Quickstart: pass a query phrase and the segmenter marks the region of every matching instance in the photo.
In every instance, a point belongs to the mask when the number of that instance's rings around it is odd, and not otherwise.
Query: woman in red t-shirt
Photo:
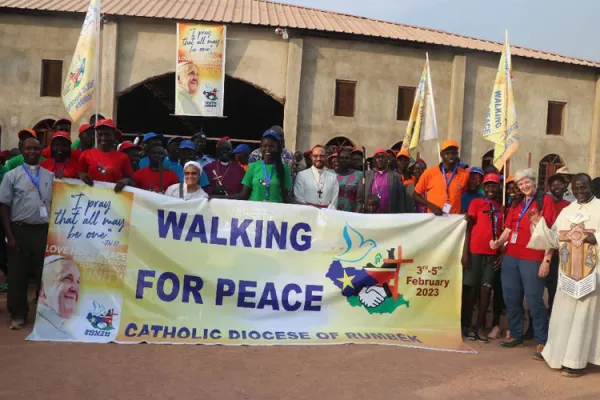
[[[149,145],[152,147],[146,148],[146,153],[148,157],[150,165],[135,172],[133,176],[134,185],[138,188],[159,193],[164,193],[168,187],[179,183],[179,178],[174,172],[167,168],[163,168],[163,160],[166,154],[164,148],[160,142]]]
[[[543,298],[545,287],[545,277],[549,274],[550,258],[544,259],[545,251],[528,249],[527,246],[531,238],[531,219],[539,218],[541,208],[541,216],[545,219],[548,226],[552,226],[555,219],[555,210],[553,198],[543,193],[537,194],[537,178],[535,172],[529,168],[519,170],[515,176],[515,180],[523,196],[512,203],[507,215],[504,231],[498,240],[490,241],[490,247],[495,250],[507,243],[502,263],[501,272],[502,286],[508,314],[510,335],[501,343],[501,347],[515,347],[523,344],[523,324],[524,314],[521,293],[524,291],[534,324],[534,338],[537,345],[534,358],[543,360],[541,353],[547,341],[548,327],[548,314]],[[537,199],[541,199],[542,205],[538,208]]]
[[[500,255],[498,249],[494,250],[490,247],[490,242],[496,239],[501,234],[503,226],[503,212],[501,204],[497,201],[500,178],[497,173],[491,173],[484,176],[483,183],[485,198],[479,198],[472,200],[468,208],[467,218],[468,224],[463,251],[462,263],[463,267],[463,295],[462,326],[464,336],[471,340],[477,340],[481,342],[488,342],[488,337],[483,331],[487,312],[489,304],[490,292],[494,282],[495,272],[499,267]],[[480,299],[475,327],[471,328],[472,315],[478,291]]]
[[[83,152],[79,159],[81,171],[78,176],[88,185],[93,186],[93,181],[109,182],[116,183],[114,190],[119,193],[126,185],[132,185],[133,170],[129,158],[123,153],[116,150],[114,145],[118,131],[114,122],[109,119],[98,121],[95,126],[98,144],[98,148],[90,149]]]
[[[77,178],[81,169],[77,158],[73,156],[71,148],[71,139],[69,133],[62,131],[56,131],[52,137],[50,147],[50,157],[40,163],[40,166],[54,173],[56,178]]]

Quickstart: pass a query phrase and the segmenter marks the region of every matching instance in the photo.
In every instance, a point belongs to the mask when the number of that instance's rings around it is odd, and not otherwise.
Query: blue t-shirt
[[[461,201],[461,205],[462,213],[466,213],[468,210],[470,203],[475,199],[480,198],[484,198],[485,196],[481,193],[479,191],[473,192],[475,193],[465,192],[462,196]]]

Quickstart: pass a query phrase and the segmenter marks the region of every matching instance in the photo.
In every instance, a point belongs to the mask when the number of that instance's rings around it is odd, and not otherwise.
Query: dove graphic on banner
[[[359,262],[366,258],[371,251],[378,245],[374,240],[370,239],[365,240],[363,235],[355,229],[346,224],[343,230],[343,237],[346,244],[346,250],[332,259],[350,263]]]

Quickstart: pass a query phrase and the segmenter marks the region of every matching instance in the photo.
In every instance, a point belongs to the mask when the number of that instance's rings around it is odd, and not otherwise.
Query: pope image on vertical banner
[[[225,45],[226,27],[222,25],[207,25],[178,23],[177,28],[176,90],[175,115],[223,116],[224,81],[225,71]]]
[[[109,342],[116,335],[122,299],[122,283],[125,270],[128,247],[129,225],[133,198],[133,194],[125,192],[117,196],[103,188],[69,184],[56,181],[51,217],[35,325],[29,339],[40,340]]]

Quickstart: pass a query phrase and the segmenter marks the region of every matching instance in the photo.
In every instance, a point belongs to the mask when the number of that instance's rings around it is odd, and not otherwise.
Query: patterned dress
[[[339,185],[338,210],[350,212],[357,212],[357,198],[358,186],[362,179],[362,171],[354,171],[347,175],[337,175],[337,180]]]

